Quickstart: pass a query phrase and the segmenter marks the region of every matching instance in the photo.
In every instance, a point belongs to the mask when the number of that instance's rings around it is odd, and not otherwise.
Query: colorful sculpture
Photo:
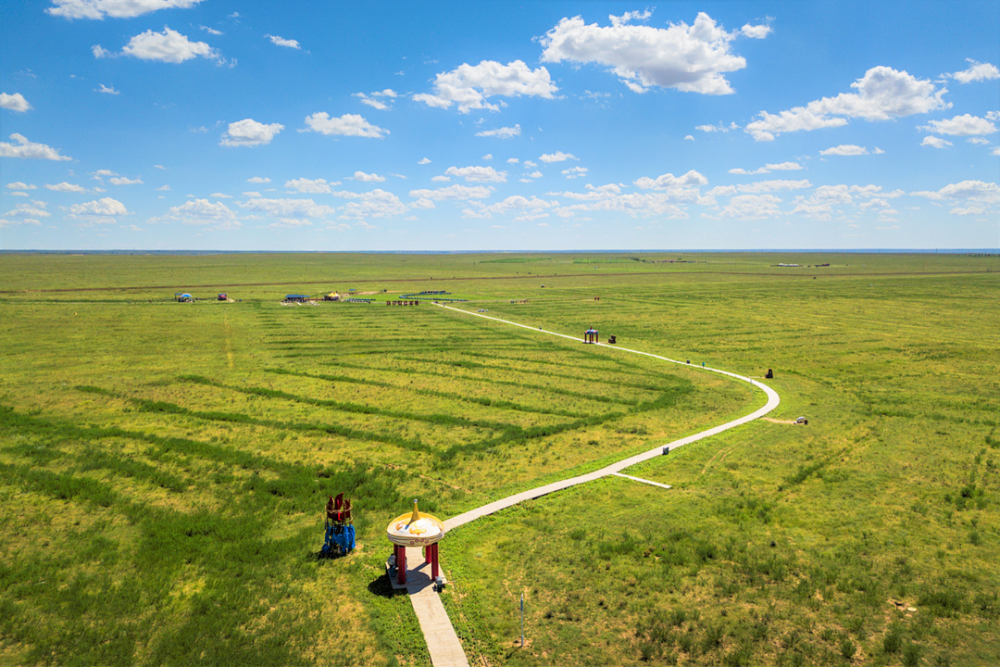
[[[351,503],[349,499],[344,499],[342,493],[335,497],[330,497],[326,506],[326,523],[325,542],[320,553],[326,557],[333,558],[347,555],[355,548],[355,530],[353,526]]]

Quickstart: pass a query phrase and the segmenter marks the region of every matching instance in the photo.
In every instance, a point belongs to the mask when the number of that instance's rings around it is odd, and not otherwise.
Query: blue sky
[[[834,2],[610,3],[256,3],[213,0],[10,0],[0,28],[0,249],[417,250],[635,248],[1000,248],[1000,11],[995,3]]]

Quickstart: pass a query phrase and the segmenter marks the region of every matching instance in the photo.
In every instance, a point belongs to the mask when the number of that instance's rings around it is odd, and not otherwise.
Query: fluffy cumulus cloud
[[[335,207],[317,204],[311,199],[280,199],[254,198],[237,204],[247,210],[264,214],[277,219],[284,218],[310,217],[317,218],[334,215],[336,211]]]
[[[554,208],[559,206],[559,202],[555,200],[543,200],[534,196],[527,198],[516,194],[497,203],[488,206],[482,205],[474,206],[463,210],[463,218],[481,218],[492,219],[493,214],[502,214],[512,212],[517,212],[515,220],[522,221],[530,221],[550,216],[545,210]]]
[[[178,8],[186,9],[198,4],[204,0],[53,0],[53,5],[45,10],[48,14],[69,19],[102,19],[106,16],[114,18],[130,18],[163,9]]]
[[[338,196],[349,200],[339,216],[343,219],[352,219],[363,220],[367,218],[384,218],[402,214],[407,210],[405,205],[392,193],[380,189],[376,189],[370,192],[362,193],[342,192],[334,194]]]
[[[990,183],[977,180],[968,180],[954,184],[950,184],[937,191],[923,191],[911,192],[911,196],[918,196],[937,201],[944,200],[962,200],[993,204],[1000,203],[1000,187],[995,183]]]
[[[51,215],[46,209],[47,203],[42,201],[34,200],[31,203],[19,204],[13,209],[3,214],[4,216],[13,217],[29,218],[50,217]]]
[[[869,155],[869,150],[865,147],[849,144],[843,144],[820,151],[820,154],[824,156],[854,156]],[[877,148],[876,152],[881,152]]]
[[[721,208],[719,212],[720,217],[725,217],[746,220],[761,220],[776,217],[781,214],[779,204],[783,201],[776,196],[768,194],[760,195],[746,194],[732,197],[727,206]]]
[[[992,134],[997,132],[997,128],[990,120],[967,114],[956,116],[950,119],[928,121],[928,125],[920,127],[919,129],[940,134],[955,136],[976,136]]]
[[[81,216],[87,215],[94,216],[116,216],[127,215],[128,212],[124,204],[110,197],[106,197],[101,199],[85,203],[72,205],[69,210],[72,215]]]
[[[575,155],[561,152],[563,151],[557,151],[556,153],[550,154],[544,154],[539,157],[540,160],[546,163],[562,162],[568,160],[580,160]],[[527,166],[530,163],[526,162]],[[530,166],[534,166],[532,163]]]
[[[691,170],[681,176],[677,177],[670,173],[664,174],[654,179],[647,177],[642,177],[633,182],[640,189],[669,190],[680,187],[708,185],[708,179],[695,170]]]
[[[482,183],[487,183],[496,182],[501,183],[506,182],[507,171],[498,172],[492,167],[470,166],[460,168],[454,167],[450,167],[444,172],[448,177],[453,176],[457,178],[464,178],[467,182]]]
[[[62,182],[57,184],[45,184],[46,189],[59,192],[69,192],[82,193],[86,192],[85,188],[79,185],[66,182]]]
[[[216,61],[221,64],[225,62],[220,53],[204,42],[192,42],[184,35],[165,26],[162,32],[147,31],[131,38],[120,54],[114,54],[98,45],[91,48],[95,58],[113,57],[119,55],[134,57],[142,60],[163,62],[176,64],[200,57]]]
[[[768,164],[755,170],[747,170],[740,168],[729,169],[727,173],[738,175],[747,175],[766,174],[775,171],[790,171],[803,169],[802,165],[796,162],[782,162],[784,163]]]
[[[374,92],[367,95],[364,93],[354,93],[353,96],[358,97],[363,104],[367,105],[380,110],[387,110],[391,108],[392,103],[399,95],[393,90],[388,88],[378,92]]]
[[[424,93],[413,95],[413,100],[424,103],[432,107],[448,109],[455,103],[460,113],[468,113],[472,110],[485,109],[498,112],[500,107],[487,101],[490,97],[507,97],[532,96],[551,99],[558,90],[552,82],[548,71],[543,67],[533,70],[519,59],[504,65],[499,62],[485,60],[474,66],[465,63],[451,71],[437,74],[433,84],[434,94]]]
[[[369,174],[361,171],[356,171],[352,177],[354,181],[369,182],[384,182],[386,177],[373,173]]]
[[[889,67],[879,66],[868,70],[863,77],[850,85],[856,92],[840,94],[831,98],[826,97],[774,115],[762,110],[757,119],[744,129],[758,141],[770,141],[781,133],[812,130],[846,125],[849,118],[859,118],[870,121],[885,120],[933,111],[951,107],[942,98],[948,89],[942,87],[938,89],[932,81],[918,79],[904,71],[898,71]]]
[[[483,137],[493,137],[503,139],[509,139],[521,135],[521,129],[519,124],[517,124],[513,127],[502,127],[495,129],[482,131],[475,134],[476,136]]]
[[[423,158],[416,163],[419,165],[425,165],[431,163],[431,160],[425,157]]]
[[[305,122],[309,129],[299,131],[312,131],[331,136],[345,136],[375,138],[382,138],[390,132],[370,123],[359,114],[345,114],[340,117],[331,117],[325,112],[319,112],[305,118]]]
[[[127,185],[142,184],[143,182],[140,178],[130,179],[126,177],[120,177],[117,176],[109,178],[109,182],[114,185]]]
[[[96,92],[107,94],[115,95],[119,95],[121,92],[113,88],[113,86],[109,87],[103,84],[99,84],[99,88],[93,90]]]
[[[1000,70],[996,66],[989,63],[980,63],[971,59],[967,59],[971,66],[965,70],[953,73],[948,76],[964,84],[979,81],[991,80],[1000,78]]]
[[[410,197],[418,199],[424,199],[433,201],[454,200],[478,200],[490,198],[493,188],[485,186],[466,186],[457,184],[437,189],[416,189],[409,192]]]
[[[328,182],[324,179],[312,179],[301,178],[286,181],[284,188],[304,193],[321,194],[329,194],[333,192],[332,187],[341,184],[338,182]]]
[[[228,124],[227,132],[223,135],[219,145],[229,147],[246,147],[262,145],[270,143],[273,138],[284,129],[283,125],[276,123],[268,124],[260,123],[252,119],[249,118]]]
[[[792,190],[803,189],[811,187],[811,183],[807,180],[768,180],[735,186],[740,193],[755,193],[770,192],[784,190]]]
[[[921,146],[929,146],[935,148],[942,149],[953,146],[952,142],[946,140],[935,136],[926,136],[921,143]]]
[[[698,198],[697,189],[679,188],[661,192],[627,193],[622,191],[622,186],[614,183],[596,187],[588,184],[585,192],[575,192],[547,193],[550,195],[572,200],[580,203],[561,206],[552,210],[553,214],[563,218],[573,217],[581,212],[589,212],[610,211],[624,213],[632,217],[662,217],[670,219],[684,219],[688,217],[687,213],[679,204],[696,202]]]
[[[247,179],[247,182],[251,183],[260,184],[270,183],[272,179],[265,177],[252,177]]]
[[[275,45],[299,50],[301,47],[297,40],[291,39],[286,39],[279,36],[271,35],[265,35],[265,38],[270,40]]]
[[[207,226],[219,230],[239,229],[242,225],[237,219],[237,215],[222,202],[212,202],[206,199],[192,199],[179,206],[171,207],[166,215],[160,218],[154,218],[148,221],[152,223],[174,221],[190,225]]]
[[[588,169],[589,168],[577,166],[566,169],[561,172],[567,179],[571,179],[583,177],[587,175]]]
[[[727,126],[720,122],[718,125],[705,124],[694,127],[698,130],[707,133],[716,132],[725,133],[730,131],[739,129],[739,126],[734,122],[732,122]]]
[[[10,94],[4,93],[0,93],[0,108],[2,108],[23,113],[32,108],[25,98],[19,93]]]
[[[871,184],[862,186],[841,184],[817,186],[809,196],[796,196],[793,201],[794,206],[790,213],[794,215],[802,215],[811,219],[822,221],[830,220],[837,207],[857,204],[858,199],[867,200],[859,206],[862,210],[875,209],[881,214],[897,213],[890,208],[887,201],[903,195],[903,191],[884,192],[881,186]]]
[[[21,134],[15,133],[9,137],[17,143],[0,142],[0,157],[9,157],[29,159],[44,159],[58,161],[71,161],[71,157],[60,155],[58,150],[44,144],[31,142]]]
[[[582,17],[564,18],[540,40],[544,50],[541,57],[542,62],[594,63],[611,69],[625,85],[635,92],[644,92],[654,86],[713,95],[734,93],[733,89],[722,74],[746,68],[746,59],[731,53],[731,42],[740,34],[763,38],[768,32],[763,26],[746,26],[743,31],[727,32],[703,11],[690,26],[683,22],[662,28],[631,24],[627,15],[607,26],[585,23]]]
[[[37,186],[27,184],[23,182],[16,182],[7,183],[6,188],[13,190],[33,190],[37,189]]]

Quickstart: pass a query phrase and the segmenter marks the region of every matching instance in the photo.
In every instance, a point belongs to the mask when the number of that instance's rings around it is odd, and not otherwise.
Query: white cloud
[[[411,99],[438,108],[449,108],[454,102],[460,113],[467,113],[471,110],[480,109],[499,111],[499,105],[489,103],[486,99],[496,96],[507,97],[534,96],[552,99],[558,89],[551,81],[549,73],[544,66],[532,71],[522,60],[516,60],[505,65],[495,61],[485,60],[476,65],[463,64],[454,70],[437,74],[433,83],[434,94],[414,94]]]
[[[314,218],[334,215],[336,211],[335,207],[317,204],[311,199],[276,199],[254,198],[243,202],[237,202],[241,208],[266,214],[274,218],[312,217]]]
[[[24,218],[20,220],[8,220],[0,217],[0,228],[12,226],[17,225],[36,225],[36,226],[41,224],[39,220],[31,218]]]
[[[277,222],[267,225],[272,228],[295,228],[305,226],[311,226],[312,222],[306,219],[282,218]]]
[[[265,177],[252,177],[246,180],[248,181],[246,182],[258,184],[270,183],[272,179]]]
[[[14,191],[6,194],[9,196],[25,197],[29,197],[29,194],[25,192],[18,191]]]
[[[428,164],[431,163],[431,160],[425,157],[418,161],[417,164],[422,165]]]
[[[572,159],[573,160],[580,160],[575,155],[561,152],[563,151],[557,151],[556,153],[550,154],[544,154],[539,157],[539,159],[546,163],[560,162]],[[525,162],[525,166],[530,163]],[[529,165],[534,167],[534,164]]]
[[[304,193],[324,193],[329,194],[333,192],[330,186],[335,186],[341,184],[338,182],[328,182],[323,178],[311,180],[304,178],[300,178],[286,181],[284,187]]]
[[[162,217],[149,219],[150,223],[174,221],[189,225],[207,226],[214,225],[213,229],[220,230],[239,229],[242,225],[237,219],[236,213],[230,209],[222,202],[213,203],[205,199],[193,199],[179,206],[171,207],[166,215]]]
[[[695,141],[695,138],[691,135],[687,135],[684,137],[684,141],[685,140]]]
[[[867,148],[856,145],[847,144],[843,144],[820,151],[820,154],[825,156],[829,155],[844,156],[857,156],[870,154]]]
[[[761,195],[746,194],[732,197],[728,205],[722,208],[719,213],[720,216],[746,220],[758,220],[772,218],[781,214],[778,204],[783,200],[771,194]]]
[[[13,190],[33,190],[37,189],[37,186],[27,184],[23,182],[11,182],[6,185],[6,188]]]
[[[53,0],[53,6],[46,9],[47,14],[63,17],[69,19],[102,19],[106,16],[114,18],[131,18],[162,9],[179,8],[186,9],[194,6],[204,0]]]
[[[759,119],[747,125],[745,129],[757,141],[772,141],[777,134],[798,131],[809,131],[822,128],[847,125],[847,118],[860,118],[870,121],[885,120],[947,108],[952,105],[943,101],[942,96],[947,92],[946,88],[937,89],[931,81],[917,79],[906,72],[879,65],[868,70],[863,77],[850,85],[857,93],[843,93],[831,98],[825,98],[773,115],[763,110],[759,115]]]
[[[543,177],[543,174],[539,171],[535,171],[527,175],[528,178],[535,179]]]
[[[3,214],[4,216],[21,217],[30,217],[34,218],[43,217],[51,217],[50,213],[43,209],[48,205],[44,202],[36,200],[29,204],[18,204],[14,209]]]
[[[69,209],[72,215],[115,216],[126,215],[128,212],[124,204],[110,197],[106,197],[99,200],[73,205]]]
[[[142,184],[143,182],[141,178],[131,179],[124,177],[113,177],[109,179],[111,184],[118,185],[125,185]]]
[[[376,189],[370,192],[362,193],[343,192],[333,193],[337,196],[350,199],[346,205],[340,217],[344,219],[359,219],[389,217],[402,214],[406,211],[406,206],[393,194],[380,189]]]
[[[192,42],[184,35],[165,26],[163,32],[159,33],[149,30],[131,38],[120,54],[113,54],[99,45],[91,47],[95,58],[113,57],[117,55],[131,56],[142,60],[163,62],[177,64],[199,57],[214,60],[221,64],[225,61],[219,52],[204,42]]]
[[[383,182],[387,179],[384,177],[374,173],[370,174],[360,171],[355,171],[353,178],[355,181],[370,182]]]
[[[118,173],[110,170],[102,169],[93,172],[93,176],[94,180],[102,180],[102,177],[107,177],[118,176]]]
[[[10,94],[4,93],[0,93],[0,108],[2,108],[23,113],[32,108],[22,94],[18,93]]]
[[[461,168],[449,167],[445,172],[446,175],[464,179],[468,182],[482,183],[499,182],[506,182],[507,171],[498,172],[492,167],[470,166]]]
[[[283,125],[277,123],[264,124],[249,118],[237,122],[229,123],[227,132],[223,136],[219,145],[228,147],[251,146],[265,145],[270,143],[272,139],[284,129]]]
[[[218,199],[231,199],[234,198],[230,195],[223,193],[217,192],[209,195],[210,197]]]
[[[493,159],[493,154],[489,153],[485,155],[480,158],[485,161],[489,161]]]
[[[950,210],[950,213],[954,215],[983,215],[986,213],[986,209],[982,207],[973,206],[971,207],[957,207]]]
[[[919,127],[918,129],[953,136],[974,136],[991,134],[998,131],[995,125],[989,120],[968,114],[964,114],[950,119],[928,121],[928,125]]]
[[[967,62],[972,63],[968,69],[951,74],[950,77],[955,79],[964,84],[972,82],[990,80],[1000,78],[1000,69],[989,63],[980,63],[971,59],[967,59]]]
[[[946,199],[959,200],[966,200],[987,203],[1000,203],[1000,187],[995,183],[991,183],[975,180],[968,180],[954,184],[950,184],[937,191],[925,191],[911,192],[911,196],[919,196],[928,198],[932,200],[942,200]]]
[[[224,34],[220,31],[200,24],[199,28],[204,31],[212,35],[216,36],[220,36]]]
[[[635,92],[644,92],[654,86],[674,88],[682,91],[709,94],[728,94],[734,91],[722,73],[736,71],[746,67],[745,59],[730,53],[731,42],[740,33],[726,31],[704,12],[698,14],[692,27],[685,23],[671,24],[665,29],[619,22],[604,28],[595,23],[587,26],[581,17],[564,18],[540,40],[543,50],[541,62],[595,63],[611,68],[623,83]],[[759,33],[760,28],[750,30]]]
[[[114,95],[119,95],[121,91],[115,90],[113,86],[109,87],[103,84],[99,84],[99,88],[93,90],[96,92]]]
[[[533,168],[537,166],[537,164],[529,160],[524,160],[523,164],[525,168]],[[569,157],[573,157],[573,159],[577,159],[573,156],[569,156]]]
[[[362,103],[380,110],[386,110],[391,108],[392,101],[399,95],[393,90],[389,88],[379,92],[374,92],[369,95],[362,93],[354,93],[353,96],[358,97]],[[389,99],[389,104],[377,98]]]
[[[490,198],[493,188],[485,186],[466,186],[457,184],[434,190],[424,189],[411,190],[408,195],[413,198],[426,199],[435,201],[450,200],[469,200],[473,199],[478,200]]]
[[[753,26],[749,24],[745,24],[741,29],[742,36],[743,35],[750,38],[759,39],[763,39],[772,32],[771,26],[761,25]]]
[[[929,146],[940,149],[952,146],[952,142],[933,136],[926,136],[920,145],[923,146]]]
[[[739,127],[735,122],[731,122],[728,127],[721,122],[717,125],[713,125],[707,124],[696,126],[695,129],[706,133],[717,132],[725,133],[731,130],[739,129]]]
[[[752,193],[771,192],[783,190],[788,190],[803,189],[812,187],[811,183],[807,180],[800,180],[796,181],[790,180],[768,180],[745,184],[737,185],[737,190],[741,193]]]
[[[305,121],[309,129],[299,131],[314,131],[326,135],[353,136],[358,137],[381,138],[389,133],[389,131],[371,124],[358,114],[345,114],[339,118],[330,116],[325,112],[319,112],[306,117]]]
[[[280,36],[270,35],[263,36],[274,44],[279,46],[297,49],[301,48],[297,40],[281,38]]]
[[[509,159],[505,161],[509,164],[518,164],[520,159],[516,158],[509,158]]]
[[[622,194],[621,186],[613,183],[597,187],[588,184],[584,193],[575,192],[547,193],[551,196],[556,196],[577,201],[581,203],[561,207],[551,210],[554,214],[562,218],[574,217],[580,211],[612,211],[625,213],[633,217],[641,216],[645,217],[658,216],[674,219],[683,219],[689,216],[677,203],[692,203],[697,200],[697,188],[681,188],[662,192],[632,193]]]
[[[729,169],[727,173],[738,175],[747,175],[766,174],[775,171],[790,171],[804,169],[801,164],[794,162],[785,162],[774,164],[767,164],[763,167],[750,171],[740,168]]]
[[[483,131],[476,133],[476,136],[485,137],[494,137],[502,139],[509,139],[521,135],[521,129],[519,124],[517,124],[513,127],[501,127],[496,129]]]
[[[57,184],[45,184],[45,188],[49,190],[61,192],[73,192],[82,193],[86,192],[86,189],[79,185],[66,182],[62,182]]]
[[[978,145],[988,145],[990,141],[982,137],[972,137],[966,140],[966,141],[973,144]]]
[[[164,185],[155,189],[157,190],[155,191],[170,191],[171,189],[169,185]]]
[[[50,147],[44,144],[31,142],[21,134],[15,133],[9,137],[18,143],[16,144],[4,142],[0,142],[0,157],[11,157],[29,159],[45,159],[59,161],[71,161],[71,157],[60,155],[59,150]]]
[[[695,170],[691,170],[681,176],[677,177],[670,173],[664,174],[654,179],[647,177],[642,177],[634,181],[635,185],[642,189],[667,190],[692,186],[708,185],[708,179]]]
[[[451,178],[447,176],[442,175],[439,175],[432,177],[431,181],[436,182],[450,182]]]
[[[576,166],[562,171],[561,173],[568,179],[572,179],[586,176],[589,168]]]
[[[159,164],[155,165],[154,164],[154,168],[162,170],[165,170],[165,167],[162,165],[157,165]]]
[[[646,10],[641,12],[637,11],[626,11],[622,16],[609,15],[609,19],[612,23],[612,25],[617,26],[627,24],[634,20],[645,21],[649,19],[652,15],[652,11]]]
[[[259,198],[262,196],[260,192],[254,191],[247,191],[242,193],[243,196],[253,198]]]

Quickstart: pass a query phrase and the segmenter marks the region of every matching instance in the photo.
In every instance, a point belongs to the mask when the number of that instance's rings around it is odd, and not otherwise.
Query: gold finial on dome
[[[409,523],[414,523],[418,521],[421,517],[420,513],[418,509],[418,504],[416,499],[414,499],[413,504],[413,511]]]

